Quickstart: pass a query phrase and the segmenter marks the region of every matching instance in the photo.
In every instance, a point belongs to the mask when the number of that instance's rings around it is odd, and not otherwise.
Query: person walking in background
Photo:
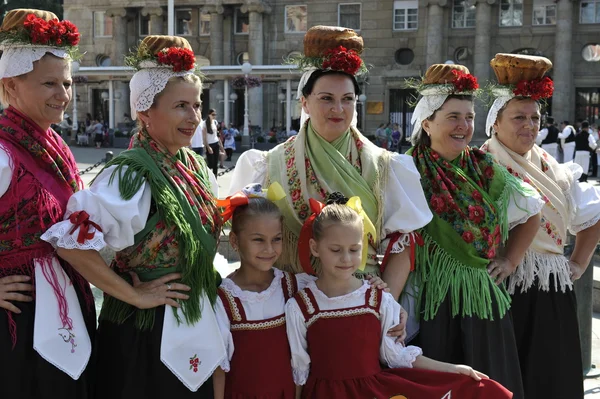
[[[224,159],[228,162],[232,162],[232,155],[236,148],[235,141],[235,137],[233,133],[233,129],[231,128],[229,129],[223,129],[223,135],[224,139],[223,146],[225,150],[226,155],[226,159]]]
[[[202,121],[196,128],[194,135],[192,138],[191,145],[192,150],[198,154],[200,156],[204,156],[204,146],[203,135],[204,121]]]
[[[203,126],[203,140],[207,155],[207,162],[208,166],[216,177],[218,173],[219,159],[219,154],[223,149],[222,144],[218,136],[218,123],[216,119],[217,115],[215,109],[209,109],[208,117],[205,120]]]
[[[554,118],[550,117],[547,117],[544,129],[540,130],[538,137],[539,142],[542,148],[550,155],[554,158],[558,159],[558,139],[559,132],[558,128],[554,124]]]
[[[397,152],[401,153],[402,142],[403,136],[401,130],[401,129],[398,123],[394,123],[393,125],[392,138],[392,146],[390,150],[393,151],[397,151]]]
[[[563,151],[563,156],[562,163],[572,162],[574,157],[575,151],[575,136],[577,132],[574,127],[570,125],[568,121],[564,121],[561,125],[562,130],[559,134],[558,137],[561,143],[561,147]]]
[[[584,120],[581,124],[581,131],[578,132],[575,137],[575,157],[574,162],[581,166],[583,172],[579,180],[581,182],[587,182],[590,163],[590,154],[596,152],[597,144],[593,137],[589,132],[589,122]]]

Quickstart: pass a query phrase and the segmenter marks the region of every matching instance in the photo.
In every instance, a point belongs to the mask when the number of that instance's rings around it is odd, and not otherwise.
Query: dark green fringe
[[[109,184],[119,175],[119,188],[122,198],[126,200],[131,199],[141,188],[144,182],[148,182],[161,219],[169,226],[177,226],[176,240],[179,246],[179,266],[176,271],[182,274],[181,283],[190,286],[189,299],[181,302],[181,309],[187,324],[191,325],[200,320],[202,312],[200,301],[202,293],[206,294],[214,307],[216,300],[219,277],[213,266],[214,257],[216,253],[217,241],[203,226],[198,212],[194,210],[183,193],[172,186],[172,182],[167,179],[153,159],[144,149],[136,148],[124,152],[107,164],[106,167],[117,165],[111,176]],[[152,328],[154,320],[154,309],[140,310],[120,301],[107,298],[102,313],[104,318],[117,323],[121,323],[131,316],[132,309],[137,312],[135,326],[143,330]],[[173,310],[178,322],[181,322],[175,309]],[[144,282],[144,273],[140,271],[140,277]],[[165,274],[173,271],[165,269]],[[127,165],[127,170],[122,169]]]
[[[425,300],[423,316],[425,320],[432,320],[437,313],[441,304],[449,292],[452,309],[452,316],[456,317],[460,313],[462,317],[467,316],[475,316],[482,319],[493,319],[492,295],[495,296],[498,312],[501,318],[505,315],[511,304],[510,296],[503,285],[499,286],[495,284],[489,275],[486,268],[473,268],[458,261],[437,244],[427,233],[423,232],[424,245],[421,250],[417,250],[416,259],[419,284],[419,300],[418,309],[423,309],[420,301]],[[425,298],[422,297],[425,290]]]

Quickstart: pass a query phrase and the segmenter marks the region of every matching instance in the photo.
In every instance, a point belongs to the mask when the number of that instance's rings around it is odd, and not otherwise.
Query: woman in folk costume
[[[305,71],[298,88],[298,97],[302,103],[302,128],[297,136],[292,137],[269,152],[247,151],[238,159],[230,191],[234,193],[252,181],[268,185],[278,181],[284,188],[288,197],[277,202],[284,216],[284,247],[279,266],[295,272],[305,271],[313,274],[311,263],[318,269],[318,260],[311,256],[306,239],[302,239],[301,231],[304,221],[310,216],[309,199],[324,201],[331,192],[340,192],[349,197],[360,196],[363,208],[375,225],[374,234],[369,237],[367,264],[357,272],[357,277],[381,273],[376,259],[378,251],[383,253],[388,246],[389,261],[382,277],[389,287],[393,296],[397,299],[404,286],[410,267],[410,250],[406,250],[413,240],[412,232],[428,223],[432,217],[419,182],[420,177],[410,157],[386,151],[373,144],[356,129],[356,101],[360,91],[356,78],[365,68],[359,55],[363,48],[363,41],[351,29],[322,26],[315,26],[308,31],[304,40],[305,57],[298,61]]]
[[[421,96],[413,115],[412,148],[406,153],[412,156],[422,177],[421,183],[434,215],[432,222],[419,231],[424,245],[416,247],[416,269],[409,286],[418,292],[420,329],[416,344],[422,347],[424,355],[445,362],[467,364],[481,371],[511,390],[517,399],[524,399],[516,347],[510,315],[510,299],[502,281],[514,271],[532,240],[540,218],[538,213],[543,204],[540,197],[532,187],[510,175],[507,170],[493,161],[492,157],[468,145],[473,135],[474,108],[472,95],[478,86],[477,81],[463,65],[435,64],[428,69],[419,88]]]
[[[575,296],[572,282],[581,276],[589,262],[600,237],[600,194],[597,188],[577,181],[583,170],[576,163],[560,164],[544,150],[534,144],[540,125],[540,107],[538,100],[553,96],[553,83],[544,74],[551,66],[550,61],[542,57],[531,57],[509,54],[497,54],[491,63],[501,84],[493,91],[496,98],[488,114],[486,130],[491,137],[482,147],[515,176],[531,184],[541,195],[545,203],[535,239],[515,272],[509,279],[508,290],[512,296],[512,314],[526,398],[583,398],[582,367]],[[563,254],[568,230],[576,235],[575,248],[569,260]],[[541,367],[546,372],[539,374]]]
[[[7,13],[0,28],[0,47],[3,52],[0,62],[0,99],[6,108],[0,118],[0,294],[0,382],[2,397],[11,398],[88,398],[90,393],[90,358],[95,327],[95,309],[89,285],[72,266],[56,258],[53,247],[40,239],[42,232],[63,219],[69,197],[83,187],[72,153],[59,135],[50,128],[50,124],[60,122],[71,99],[71,64],[79,39],[78,29],[68,21],[60,22],[52,12],[18,8]]]
[[[137,70],[130,83],[132,117],[137,118],[140,130],[134,137],[129,149],[108,163],[88,189],[75,194],[69,201],[66,220],[54,225],[43,238],[55,245],[60,256],[68,260],[92,283],[106,293],[98,329],[98,381],[111,381],[97,386],[96,395],[100,398],[171,398],[212,397],[211,374],[226,355],[213,310],[219,278],[212,265],[222,222],[211,189],[216,187],[204,162],[187,148],[200,121],[202,84],[195,72],[195,57],[187,40],[173,36],[148,36],[128,59]],[[97,251],[107,246],[117,252],[110,269]]]

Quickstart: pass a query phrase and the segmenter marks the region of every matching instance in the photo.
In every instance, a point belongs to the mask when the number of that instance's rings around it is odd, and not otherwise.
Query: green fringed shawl
[[[188,300],[181,302],[181,309],[187,324],[193,324],[201,318],[200,296],[205,292],[213,305],[216,299],[216,292],[220,279],[213,266],[221,224],[221,218],[209,188],[208,171],[204,162],[196,157],[195,153],[185,148],[180,149],[176,155],[172,155],[160,144],[153,139],[143,130],[135,137],[131,148],[109,162],[105,167],[117,166],[112,173],[109,184],[118,177],[119,190],[123,200],[131,199],[144,183],[148,182],[156,212],[150,216],[144,230],[135,235],[135,245],[117,253],[113,267],[126,280],[131,281],[128,271],[136,272],[142,281],[150,281],[172,272],[182,273],[181,283],[191,286]],[[135,326],[141,330],[153,328],[155,309],[141,310],[114,298],[106,297],[100,317],[120,324],[135,313]]]
[[[496,255],[500,247],[508,239],[508,206],[512,196],[518,192],[527,195],[526,189],[502,167],[493,161],[492,157],[476,149],[466,149],[458,158],[451,162],[445,160],[428,146],[412,147],[407,154],[412,155],[422,178],[422,184],[426,198],[434,215],[432,221],[420,231],[425,245],[416,248],[416,279],[419,283],[419,309],[423,309],[423,316],[426,321],[434,318],[441,304],[450,292],[452,315],[471,316],[493,320],[495,313],[503,317],[510,306],[510,298],[503,284],[499,286],[494,283],[487,271],[488,264]],[[495,301],[498,313],[492,308]]]

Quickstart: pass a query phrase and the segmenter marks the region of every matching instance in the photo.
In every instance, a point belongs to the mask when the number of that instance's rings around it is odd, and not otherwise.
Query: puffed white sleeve
[[[531,217],[539,213],[545,204],[539,192],[528,183],[511,175],[506,172],[508,177],[512,179],[518,185],[518,189],[514,189],[510,194],[507,211],[509,229],[511,229],[526,222]]]
[[[302,313],[295,299],[291,298],[287,303],[285,308],[286,320],[286,329],[292,357],[291,361],[293,373],[293,378],[296,385],[305,385],[307,379],[310,371],[310,357],[307,351],[307,330]]]
[[[246,186],[250,184],[257,183],[265,187],[267,176],[268,168],[266,156],[267,152],[252,149],[244,152],[239,158],[234,169],[228,195],[231,195],[241,190]]]
[[[317,277],[315,276],[310,275],[306,273],[300,273],[293,275],[296,279],[298,291],[306,287],[308,283],[313,282],[311,281],[316,281]]]
[[[234,345],[232,335],[230,329],[230,321],[220,297],[217,297],[215,311],[217,322],[226,350],[227,355],[220,365],[221,369],[226,372],[230,372],[230,362],[232,358],[234,351]]]
[[[90,188],[77,192],[69,199],[65,216],[65,220],[54,225],[40,237],[54,246],[69,249],[100,250],[107,246],[114,250],[119,251],[134,244],[134,236],[145,227],[149,215],[151,200],[151,192],[148,184],[144,183],[131,199],[127,200],[122,199],[119,190],[119,174],[110,183],[110,178],[113,171],[117,166],[113,166],[104,170],[96,179]],[[69,219],[70,215],[79,211],[85,211],[89,216],[89,221],[99,225],[101,231],[92,225],[88,226],[88,233],[94,233],[93,238],[84,240],[81,244],[78,239],[81,224],[72,232],[74,225]]]
[[[569,224],[569,229],[573,235],[596,224],[600,219],[600,188],[586,182],[578,182],[578,178],[582,175],[582,170],[580,166],[576,164],[565,164],[565,166],[570,168],[573,175],[573,180],[567,197],[571,203],[571,219]]]
[[[0,198],[4,195],[8,189],[12,180],[13,168],[11,160],[9,155],[4,148],[0,147]]]
[[[393,245],[391,253],[397,253],[402,252],[409,241],[408,234],[428,224],[433,217],[421,185],[421,177],[411,156],[400,154],[392,154],[390,161],[387,183],[384,188],[384,220],[383,225],[385,237],[395,233],[402,233]],[[382,243],[382,248],[386,248],[390,240],[386,239]]]
[[[405,346],[401,343],[396,343],[396,338],[387,335],[387,331],[394,326],[398,325],[400,320],[400,311],[401,307],[391,294],[384,292],[382,297],[382,301],[380,308],[382,336],[380,347],[380,360],[391,368],[411,368],[418,356],[422,355],[421,348],[414,346]]]

